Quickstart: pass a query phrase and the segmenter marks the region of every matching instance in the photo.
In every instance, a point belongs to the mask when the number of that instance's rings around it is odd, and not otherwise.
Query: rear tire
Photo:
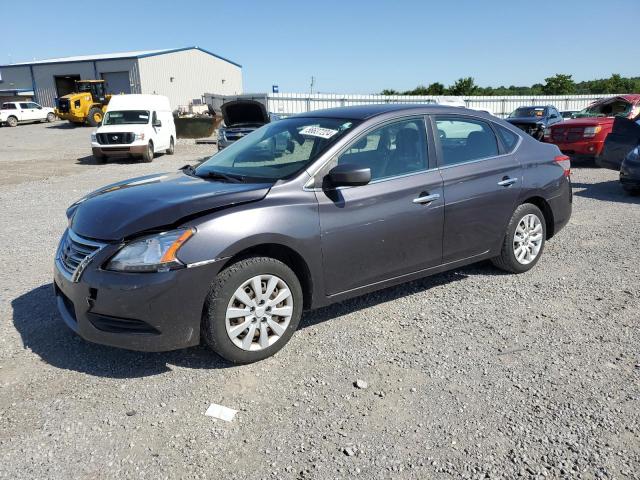
[[[497,267],[510,273],[523,273],[534,267],[542,255],[546,239],[546,223],[544,215],[536,205],[525,203],[516,208],[507,227],[502,244],[500,255],[492,259],[492,263]]]
[[[7,125],[10,127],[15,127],[19,124],[18,123],[17,117],[13,116],[9,116],[6,121]]]
[[[175,142],[173,136],[171,136],[170,141],[170,145],[166,152],[169,155],[173,155],[175,152]]]
[[[54,121],[55,119],[56,118],[54,113],[48,113],[46,119],[47,122],[50,123]]]
[[[142,161],[146,163],[149,163],[153,161],[154,155],[154,149],[153,142],[149,141],[147,148],[143,154],[142,155]]]
[[[89,110],[86,121],[89,126],[96,127],[100,125],[103,117],[103,113],[101,109],[96,107],[93,107]]]
[[[273,355],[287,343],[297,328],[301,318],[303,306],[303,297],[301,285],[295,273],[286,265],[280,261],[269,257],[250,257],[233,263],[218,274],[211,286],[204,308],[202,323],[202,336],[209,347],[222,357],[234,363],[243,364],[255,362]],[[246,310],[246,316],[237,314],[229,316],[231,311],[236,312]],[[258,295],[255,286],[260,289]],[[242,298],[246,299],[244,304]]]

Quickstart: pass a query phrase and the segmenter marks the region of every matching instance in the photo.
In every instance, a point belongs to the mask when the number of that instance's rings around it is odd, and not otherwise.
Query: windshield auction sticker
[[[299,131],[301,135],[317,137],[325,139],[329,139],[339,132],[336,130],[324,128],[317,126],[308,126]]]

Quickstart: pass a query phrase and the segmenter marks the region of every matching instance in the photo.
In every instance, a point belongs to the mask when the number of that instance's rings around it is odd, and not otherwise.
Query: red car
[[[564,154],[577,158],[597,158],[602,151],[605,139],[612,129],[615,116],[619,116],[631,119],[635,118],[640,112],[640,94],[630,94],[600,100],[595,102],[585,109],[576,114],[574,118],[551,126],[545,129],[543,141],[556,144]]]

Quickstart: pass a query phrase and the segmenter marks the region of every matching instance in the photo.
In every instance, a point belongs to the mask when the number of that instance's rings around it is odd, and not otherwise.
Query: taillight
[[[601,131],[602,127],[600,126],[594,126],[590,127],[585,127],[583,135],[584,138],[591,138],[595,137],[595,135]]]
[[[571,173],[570,168],[570,157],[565,155],[561,155],[554,158],[554,162],[562,167],[564,171],[564,175],[565,177],[569,177]]]

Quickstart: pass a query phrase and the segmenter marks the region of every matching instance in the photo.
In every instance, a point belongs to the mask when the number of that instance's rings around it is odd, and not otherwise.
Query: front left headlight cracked
[[[107,264],[106,269],[121,272],[165,272],[186,266],[175,256],[184,243],[195,234],[195,229],[178,229],[147,236],[136,239],[124,245],[111,259]]]

